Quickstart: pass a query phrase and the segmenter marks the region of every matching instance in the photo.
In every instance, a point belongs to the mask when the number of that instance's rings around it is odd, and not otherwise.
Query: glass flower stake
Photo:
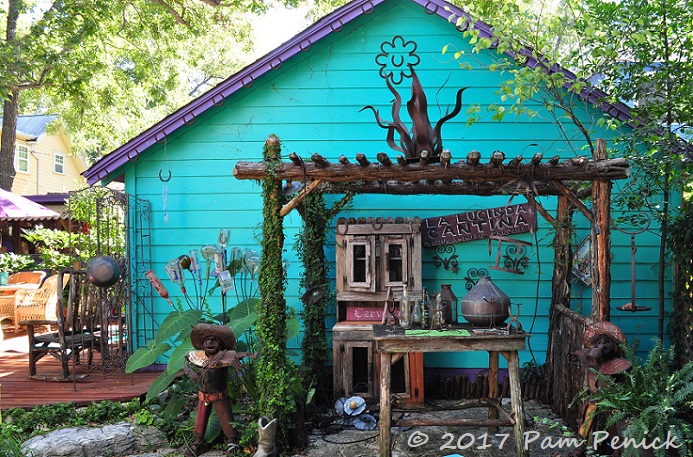
[[[201,253],[202,257],[206,260],[206,274],[205,279],[209,279],[210,275],[211,262],[214,260],[214,255],[218,249],[212,245],[206,245],[201,248]]]
[[[197,279],[198,284],[201,288],[202,284],[202,276],[201,267],[198,250],[192,249],[189,254],[190,260],[190,267],[193,278],[193,280]]]
[[[224,249],[227,247],[229,239],[230,234],[228,229],[223,229],[223,228],[219,230],[218,239],[217,243]]]
[[[165,270],[172,282],[176,284],[180,287],[183,294],[187,294],[184,284],[184,278],[183,271],[180,265],[179,258],[170,260],[166,266],[165,265]]]
[[[233,277],[240,272],[243,268],[244,260],[243,250],[238,247],[233,247],[230,252],[229,269]]]
[[[219,247],[214,254],[213,259],[214,257],[214,275],[218,275],[225,270],[226,266],[225,255],[225,250]]]

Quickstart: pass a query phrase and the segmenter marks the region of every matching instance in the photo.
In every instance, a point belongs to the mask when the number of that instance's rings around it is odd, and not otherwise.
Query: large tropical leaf
[[[237,338],[254,325],[258,318],[257,311],[257,307],[260,300],[257,298],[251,298],[242,301],[230,311],[229,316],[230,320],[228,324]]]
[[[159,327],[155,336],[155,341],[162,342],[174,337],[178,335],[183,329],[191,328],[200,321],[204,310],[196,309],[191,309],[184,311],[175,311],[170,313]]]
[[[291,318],[286,321],[287,331],[287,340],[290,340],[297,337],[299,333],[300,329],[300,324],[297,318],[293,317],[295,318]]]
[[[175,373],[182,369],[185,361],[185,356],[189,351],[193,350],[192,342],[188,339],[187,339],[174,349],[169,359],[167,367],[167,371],[170,373]]]
[[[168,387],[178,374],[174,373],[169,373],[168,371],[164,371],[151,385],[149,390],[146,396],[146,401],[150,401],[155,398]]]
[[[167,343],[156,343],[155,341],[151,341],[147,346],[138,348],[128,359],[126,365],[126,372],[131,373],[137,370],[148,366],[154,363],[157,357],[171,349],[171,346]]]

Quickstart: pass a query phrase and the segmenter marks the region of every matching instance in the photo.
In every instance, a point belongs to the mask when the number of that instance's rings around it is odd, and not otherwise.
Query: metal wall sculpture
[[[379,127],[387,130],[387,143],[392,149],[404,153],[406,159],[429,160],[439,157],[443,149],[443,143],[441,135],[442,126],[446,121],[455,117],[461,111],[462,101],[462,94],[467,87],[459,89],[456,94],[456,100],[454,109],[438,120],[434,128],[431,124],[428,115],[428,104],[426,96],[414,68],[420,62],[420,58],[415,52],[417,47],[414,41],[406,41],[400,36],[395,36],[391,42],[382,42],[381,47],[382,53],[377,55],[375,60],[380,67],[380,75],[386,82],[387,86],[395,97],[392,108],[392,121],[387,121],[381,117],[378,110],[370,104],[360,110],[372,109]],[[412,123],[411,132],[400,116],[402,97],[394,86],[402,82],[406,78],[412,78],[412,97],[406,104],[407,110]],[[399,146],[395,141],[395,133],[399,134]]]
[[[469,291],[477,284],[480,278],[486,276],[490,276],[488,271],[484,268],[470,268],[467,272],[467,274],[464,279],[465,279],[465,289]]]
[[[453,274],[457,274],[458,270],[458,262],[457,260],[458,256],[456,253],[456,248],[452,245],[443,245],[436,248],[436,254],[433,258],[434,262],[433,263],[436,268],[438,268],[442,265],[445,270],[451,269]]]
[[[495,260],[495,264],[490,266],[491,269],[509,272],[515,274],[524,274],[524,270],[528,267],[529,258],[526,254],[528,249],[532,243],[517,239],[505,237],[495,237],[493,236],[489,238],[489,254],[491,254],[493,241],[497,241],[497,250]]]

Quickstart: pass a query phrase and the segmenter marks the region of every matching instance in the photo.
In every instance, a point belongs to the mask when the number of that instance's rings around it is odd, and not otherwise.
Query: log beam
[[[358,164],[343,163],[335,164],[322,164],[318,166],[314,163],[305,162],[305,166],[297,166],[286,161],[275,168],[275,177],[282,180],[322,179],[329,182],[365,181],[393,181],[408,182],[441,180],[445,181],[458,180],[477,182],[486,181],[504,183],[520,178],[525,179],[529,173],[537,183],[545,180],[564,181],[604,181],[624,179],[630,175],[626,159],[615,159],[592,161],[577,165],[571,159],[552,165],[548,163],[535,164],[527,163],[511,168],[479,163],[475,165],[463,162],[448,165],[411,163],[406,166],[372,167],[364,154],[357,154],[356,159]],[[232,174],[238,179],[260,180],[265,178],[266,170],[265,164],[260,162],[237,162]]]
[[[350,192],[361,194],[381,194],[404,195],[428,194],[435,195],[477,195],[481,196],[504,195],[525,195],[525,187],[506,186],[496,183],[482,183],[452,182],[440,181],[432,183],[423,182],[403,183],[392,181],[384,182],[336,182],[327,183],[321,190],[326,193],[339,194]],[[559,195],[562,193],[549,183],[536,183],[537,192],[542,195]]]

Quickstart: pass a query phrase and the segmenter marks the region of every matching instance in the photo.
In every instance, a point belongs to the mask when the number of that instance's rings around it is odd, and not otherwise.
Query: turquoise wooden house
[[[382,128],[390,122],[413,125],[406,105],[417,82],[428,100],[426,112],[434,133],[438,133],[435,156],[451,155],[450,162],[467,161],[472,151],[478,151],[480,163],[499,162],[506,171],[512,168],[511,159],[520,156],[524,164],[541,154],[548,167],[561,163],[582,164],[586,141],[574,124],[556,125],[539,104],[533,117],[507,115],[500,123],[482,115],[476,122],[468,123],[469,107],[503,104],[496,92],[509,74],[489,71],[497,56],[494,51],[479,53],[463,52],[457,60],[452,50],[471,51],[469,43],[449,16],[465,17],[464,12],[441,0],[355,0],[329,15],[101,159],[84,174],[91,184],[123,180],[126,192],[150,203],[149,229],[146,238],[152,263],[133,271],[133,317],[131,328],[136,348],[145,344],[171,308],[150,286],[143,275],[150,267],[162,280],[173,300],[185,303],[180,287],[169,281],[164,268],[173,258],[217,243],[220,229],[229,230],[228,247],[259,250],[263,203],[257,181],[233,177],[237,163],[260,163],[265,140],[274,133],[280,140],[283,159],[288,161],[290,152],[315,166],[311,158],[338,165],[343,155],[351,164],[365,158],[375,170],[398,165],[396,147],[402,147],[396,129]],[[511,298],[512,312],[531,335],[530,349],[521,354],[521,362],[546,362],[555,260],[553,245],[555,229],[533,210],[532,219],[522,226],[492,233],[480,229],[476,235],[441,243],[441,232],[423,238],[420,250],[420,284],[433,293],[448,283],[460,300],[484,273]],[[531,188],[518,191],[521,182],[489,188],[483,180],[464,184],[478,189],[475,194],[394,191],[388,193],[388,181],[378,182],[379,192],[357,193],[333,222],[331,242],[324,249],[336,263],[341,249],[336,243],[338,218],[418,220],[421,228],[456,220],[491,220],[502,210],[524,211],[537,205],[546,212],[555,215],[558,198],[541,192],[528,200],[522,193],[535,194]],[[633,250],[628,232],[611,231],[610,319],[645,348],[657,331],[657,272],[659,239],[655,221],[636,237],[635,271],[630,270]],[[582,262],[570,276],[569,304],[572,310],[589,316],[593,297],[584,241],[591,231],[590,218],[577,210],[572,222],[575,228],[572,249]],[[303,224],[295,210],[284,217],[288,265],[287,304],[300,312],[303,291],[299,286],[301,267],[291,247]],[[628,118],[627,106],[601,105],[595,94],[585,94],[579,114],[594,138],[602,138],[611,149],[615,133],[596,124],[605,111],[623,121]],[[471,354],[427,354],[423,363],[428,372],[485,367],[485,359]],[[615,309],[632,301],[632,284],[637,284],[637,303],[652,310],[635,313]],[[213,311],[235,305],[231,293],[223,304],[218,290],[208,299]],[[346,311],[332,309],[327,335],[338,320],[346,319]],[[623,188],[627,180],[615,179],[613,193]],[[491,35],[486,24],[475,23],[481,34]],[[288,344],[300,351],[301,335]],[[332,270],[336,281],[343,266],[335,264]],[[327,194],[328,201],[338,201],[340,194]],[[417,186],[428,186],[424,172]],[[186,283],[189,294],[194,289],[189,276]],[[667,270],[667,290],[672,272]]]

